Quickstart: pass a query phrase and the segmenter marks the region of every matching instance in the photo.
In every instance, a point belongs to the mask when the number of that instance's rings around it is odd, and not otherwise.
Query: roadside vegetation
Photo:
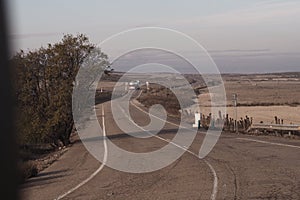
[[[143,86],[141,88],[142,92],[138,99],[137,100],[141,103],[148,108],[156,104],[162,105],[170,116],[178,117],[181,115],[180,114],[179,110],[182,109],[178,100],[174,93],[168,88],[165,87],[157,84],[152,84],[148,92],[147,87]],[[192,99],[189,97],[185,97],[187,98],[184,98],[183,107],[187,107],[193,104],[194,103]],[[184,97],[184,93],[182,93],[183,97]]]
[[[46,154],[55,150],[66,146],[70,144],[70,138],[71,134],[74,130],[74,124],[72,114],[72,94],[76,76],[80,66],[84,60],[95,47],[95,45],[89,42],[88,37],[82,34],[75,35],[65,35],[61,41],[38,49],[26,52],[21,50],[12,57],[11,61],[15,69],[15,78],[16,114],[17,122],[16,127],[18,135],[18,142],[20,146],[20,156],[23,163],[21,168],[24,174],[24,179],[36,174],[38,170],[32,161],[38,159]],[[107,56],[100,51],[100,55],[106,62]]]

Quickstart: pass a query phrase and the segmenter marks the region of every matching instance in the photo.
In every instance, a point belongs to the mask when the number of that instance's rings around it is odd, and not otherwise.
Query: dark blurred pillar
[[[15,140],[13,121],[13,100],[11,82],[11,68],[9,67],[8,56],[9,52],[8,47],[6,16],[5,11],[6,13],[5,0],[0,0],[0,112],[0,160],[1,158],[0,167],[0,189],[1,199],[11,199],[13,200],[18,198],[17,190],[17,186],[18,180],[16,166],[16,152],[17,152]]]

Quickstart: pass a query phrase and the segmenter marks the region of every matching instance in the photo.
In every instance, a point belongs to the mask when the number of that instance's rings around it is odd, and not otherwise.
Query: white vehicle
[[[110,67],[111,66],[106,66],[104,70],[104,73],[108,75],[114,71],[115,70]]]
[[[138,79],[137,81],[133,81],[129,82],[128,86],[129,84],[129,88],[127,89],[132,90],[139,90],[140,88],[140,82]]]

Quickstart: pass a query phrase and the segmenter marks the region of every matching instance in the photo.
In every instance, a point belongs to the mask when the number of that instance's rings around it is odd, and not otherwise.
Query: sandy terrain
[[[232,101],[232,97],[235,92],[238,96],[238,118],[247,116],[253,117],[254,123],[258,123],[262,121],[266,123],[270,123],[274,122],[274,117],[276,116],[281,119],[283,119],[285,124],[300,124],[300,83],[299,74],[286,74],[280,75],[268,74],[266,75],[225,75],[223,76],[225,91],[226,89],[227,107],[227,112],[229,116],[234,117],[234,110]],[[211,102],[211,98],[207,89],[202,89],[198,98],[201,112],[207,115],[211,112],[209,107]],[[193,113],[196,109],[194,107],[190,107]]]
[[[235,92],[238,96],[238,104],[242,106],[256,106],[260,105],[264,106],[269,105],[300,105],[300,81],[282,81],[278,82],[272,81],[259,81],[249,82],[249,78],[248,80],[238,81],[224,81],[224,85],[226,93],[227,105],[232,105],[232,96]],[[201,93],[199,101],[201,102],[201,105],[210,105],[210,97],[207,89],[203,89],[200,93]]]
[[[278,105],[281,104],[287,104],[291,105],[300,103],[300,81],[254,81],[250,82],[246,80],[242,81],[237,81],[239,82],[231,81],[225,81],[225,87],[227,95],[228,103],[231,104],[232,94],[237,92],[238,96],[239,103],[243,105],[251,105],[274,104]]]
[[[253,122],[258,124],[261,120],[265,123],[274,123],[274,117],[276,116],[279,118],[284,120],[284,124],[300,124],[300,106],[295,107],[285,106],[252,106],[248,107],[242,106],[244,107],[238,107],[238,118],[245,117],[246,115],[250,117],[253,117]],[[211,111],[210,107],[200,107],[200,111],[206,115],[210,113]],[[235,112],[235,108],[233,107],[227,107],[227,112],[229,116],[233,117]]]

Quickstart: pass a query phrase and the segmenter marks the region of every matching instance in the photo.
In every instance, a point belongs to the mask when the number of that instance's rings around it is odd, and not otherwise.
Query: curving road
[[[81,142],[77,142],[60,159],[34,178],[29,179],[20,189],[23,199],[127,199],[249,199],[300,199],[300,141],[271,137],[256,137],[223,133],[214,149],[204,160],[196,157],[206,134],[199,132],[190,148],[174,163],[158,171],[141,174],[135,174],[120,172],[103,165],[89,154]],[[97,106],[98,119],[100,124],[104,124],[107,136],[118,146],[133,152],[147,152],[159,149],[172,139],[178,127],[176,121],[172,123],[166,123],[163,130],[155,137],[142,139],[131,137],[124,133],[115,125],[110,108],[110,101]],[[130,113],[136,124],[145,125],[150,121],[148,115],[133,105]]]

